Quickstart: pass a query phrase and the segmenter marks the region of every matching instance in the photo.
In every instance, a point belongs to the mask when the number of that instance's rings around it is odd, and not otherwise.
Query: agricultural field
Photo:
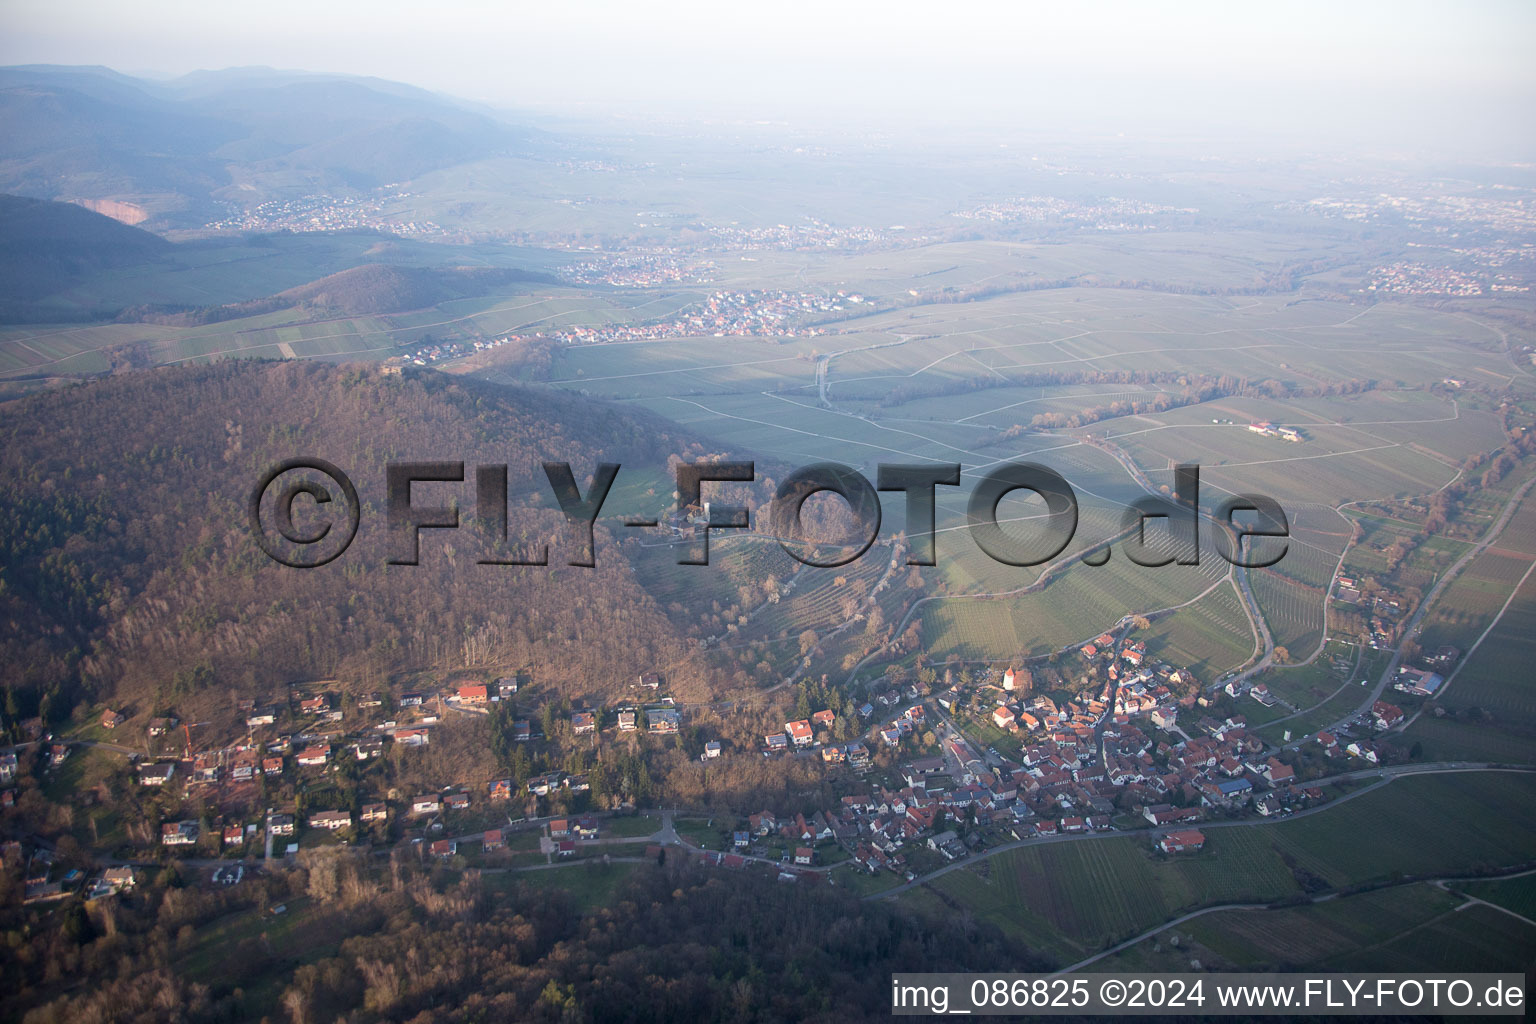
[[[1531,574],[1516,592],[1498,622],[1452,676],[1450,687],[1440,699],[1446,707],[1479,707],[1504,724],[1528,728],[1536,726],[1536,682],[1530,668],[1536,661],[1536,574]]]
[[[978,870],[953,871],[933,884],[941,892],[1001,926],[1015,928],[1034,936],[1049,936],[1056,951],[1071,957],[1129,937],[1180,910],[1212,902],[1277,899],[1296,891],[1296,883],[1261,834],[1253,830],[1226,830],[1219,837],[1213,834],[1203,856],[1184,860],[1155,857],[1139,841],[1123,838],[1038,845],[999,856],[983,878]]]
[[[1147,642],[1149,655],[1158,660],[1189,668],[1199,680],[1211,680],[1242,664],[1255,654],[1257,641],[1235,587],[1228,582],[1190,605],[1154,620],[1151,629],[1140,635]]]
[[[1013,597],[993,599],[958,597],[932,599],[921,606],[924,646],[931,650],[956,651],[969,660],[997,660],[1021,652],[1028,656],[1042,655],[1082,642],[1129,615],[1156,611],[1199,600],[1208,591],[1217,594],[1224,582],[1210,579],[1205,573],[1223,571],[1213,566],[1144,568],[1113,558],[1106,566],[1073,565],[1038,591]],[[1201,615],[1202,628],[1210,634],[1187,641],[1214,660],[1226,660],[1230,645],[1240,646],[1237,621],[1217,600],[1209,613]]]
[[[1100,962],[1104,970],[1128,969],[1128,964],[1171,960],[1182,967],[1193,957],[1209,968],[1226,967],[1233,969],[1277,967],[1304,968],[1376,944],[1422,926],[1451,911],[1463,901],[1428,884],[1395,887],[1313,904],[1282,908],[1218,911],[1187,921]]]
[[[1145,493],[1113,452],[1122,452],[1153,485],[1169,482],[1175,462],[1200,462],[1204,508],[1230,493],[1270,493],[1286,508],[1293,533],[1286,557],[1273,569],[1252,573],[1252,589],[1276,642],[1298,659],[1310,657],[1324,638],[1324,600],[1351,532],[1340,505],[1426,495],[1455,479],[1459,460],[1500,443],[1498,420],[1481,396],[1440,385],[1450,366],[1492,366],[1501,359],[1477,325],[1417,308],[1216,298],[1083,288],[1012,292],[961,304],[912,304],[900,298],[903,268],[915,277],[1027,265],[1033,274],[1066,255],[1023,246],[976,244],[891,254],[879,270],[867,256],[805,255],[807,281],[838,264],[862,269],[838,280],[869,295],[895,296],[899,306],[830,325],[819,338],[688,338],[646,344],[573,346],[558,351],[547,384],[637,403],[732,451],[750,453],[773,468],[836,460],[872,476],[880,462],[960,462],[962,487],[937,489],[940,566],[923,572],[925,601],[917,607],[925,650],[976,660],[1045,655],[1134,613],[1168,610],[1153,630],[1160,657],[1215,676],[1248,660],[1254,642],[1239,600],[1218,588],[1225,564],[1202,565],[1199,572],[1138,571],[1116,559],[1106,568],[1065,567],[1039,592],[1019,593],[1039,579],[1039,570],[1000,565],[967,543],[966,492],[980,473],[1004,460],[1030,459],[1055,468],[1073,485],[1082,508],[1069,559],[1120,529],[1125,506]],[[1162,384],[1020,383],[1028,374],[1175,370],[1195,365],[1214,373],[1278,378],[1301,388],[1352,377],[1376,382],[1370,391],[1278,401],[1247,394],[1060,431],[1016,430],[1040,413],[1071,414],[1157,395]],[[1379,550],[1418,531],[1416,524],[1356,515],[1369,525],[1364,539],[1351,547],[1346,569],[1360,574],[1383,570]],[[1397,575],[1400,584],[1425,586],[1465,549],[1459,541],[1435,539],[1420,544]],[[1303,440],[1291,443],[1246,429],[1259,419],[1297,427]],[[884,496],[885,536],[905,527],[900,496]],[[1009,498],[999,518],[1027,523],[1041,506]],[[752,627],[773,634],[791,610],[786,606]],[[795,258],[776,253],[762,272],[781,275]]]
[[[1336,887],[1388,879],[1398,873],[1415,875],[1515,864],[1528,859],[1536,839],[1536,776],[1524,773],[1476,772],[1406,777],[1348,803],[1349,814],[1322,812],[1275,825],[1277,846],[1303,866]],[[1426,832],[1421,823],[1433,819],[1437,827]],[[1354,841],[1340,842],[1341,829]]]
[[[937,878],[928,888],[943,906],[963,907],[1069,963],[1199,907],[1212,904],[1274,901],[1304,893],[1303,884],[1340,887],[1390,880],[1404,874],[1451,873],[1523,863],[1536,841],[1535,777],[1522,774],[1472,773],[1404,778],[1341,805],[1280,823],[1206,827],[1207,845],[1199,854],[1169,858],[1149,852],[1142,839],[1113,837],[1034,844],[1001,854]],[[1422,822],[1435,820],[1438,826],[1426,834]]]
[[[1293,261],[1303,252],[1289,236],[1244,232],[1216,239],[1173,231],[1039,242],[943,241],[873,252],[710,250],[707,284],[634,288],[525,284],[404,313],[316,318],[294,308],[195,328],[119,323],[0,328],[0,378],[107,371],[114,346],[141,345],[154,363],[238,357],[376,360],[425,341],[664,321],[715,290],[771,288],[866,297],[820,317],[817,336],[703,336],[554,346],[549,364],[531,368],[499,350],[440,367],[489,379],[579,392],[641,407],[674,421],[710,449],[753,457],[770,478],[810,462],[844,462],[873,477],[879,463],[960,463],[962,486],[937,489],[939,565],[921,570],[912,588],[902,566],[876,601],[885,619],[918,626],[925,655],[983,661],[1051,654],[1135,614],[1153,614],[1152,654],[1209,680],[1248,662],[1256,636],[1227,566],[1203,537],[1201,565],[1143,569],[1116,550],[1108,565],[1090,568],[1077,560],[1122,530],[1127,505],[1171,480],[1175,463],[1199,462],[1203,511],[1234,493],[1268,493],[1285,508],[1293,531],[1285,559],[1248,577],[1273,639],[1296,660],[1309,658],[1324,639],[1324,600],[1355,519],[1366,527],[1343,566],[1358,575],[1384,571],[1383,550],[1419,526],[1346,505],[1426,496],[1458,477],[1463,458],[1501,445],[1500,409],[1485,391],[1447,384],[1446,377],[1508,380],[1509,360],[1494,329],[1464,315],[1405,303],[1362,304],[1315,296],[1182,294],[1194,282],[1204,290],[1251,286],[1255,265]],[[801,569],[765,538],[719,535],[709,571],[675,565],[676,550],[652,539],[622,538],[638,578],[677,622],[690,620],[702,599],[716,643],[771,682],[800,665],[799,636],[808,628],[824,637],[849,621],[845,587],[871,589],[884,571],[884,547],[839,573]],[[420,243],[341,233],[233,240],[182,247],[174,273],[148,270],[111,285],[166,305],[204,305],[275,293],[364,259],[386,264],[503,267],[553,272],[585,256],[518,246]],[[1019,459],[1041,462],[1068,479],[1081,504],[1076,538],[1051,567],[1013,567],[989,558],[970,541],[966,497],[983,472]],[[1469,647],[1513,588],[1522,553],[1536,549],[1536,514],[1521,513],[1500,545],[1475,561],[1425,622],[1423,641]],[[435,183],[531,230],[552,214],[486,188],[507,175],[527,175],[580,206],[624,188],[587,170],[559,176],[521,161],[486,160]],[[1278,693],[1306,710],[1283,728],[1312,728],[1350,703],[1336,682],[1295,670],[1272,676]],[[672,491],[661,471],[642,467],[622,476],[611,502],[627,514],[666,512]],[[1425,589],[1464,549],[1464,541],[1434,538],[1411,551],[1394,582]],[[1525,714],[1518,697],[1497,696],[1503,664],[1463,673],[1450,695]],[[1177,375],[1224,380],[1220,398],[1130,416],[1130,404],[1160,398],[1184,401]],[[848,628],[815,657],[810,672],[836,671],[865,649],[862,629]],[[1009,535],[1026,537],[1042,506],[1016,492],[998,506]],[[675,217],[702,215],[680,194],[646,203],[659,232]],[[906,528],[902,496],[883,495],[884,539]],[[1032,428],[1035,415],[1084,415],[1082,426]],[[1248,430],[1258,420],[1296,428],[1295,443]],[[1492,517],[1497,504],[1473,494],[1462,518]],[[942,290],[995,283],[996,291],[962,302]],[[797,582],[775,603],[758,588],[768,579]],[[1308,392],[1300,398],[1245,385],[1268,380]],[[1524,628],[1523,607],[1510,607],[1510,631]],[[1324,386],[1348,381],[1350,394],[1317,393]],[[865,674],[883,667],[884,652],[864,664]],[[1254,712],[1255,726],[1286,711]]]
[[[1421,745],[1425,760],[1487,760],[1501,763],[1520,764],[1536,762],[1536,739],[1528,729],[1511,729],[1497,719],[1472,722],[1423,714],[1402,734],[1405,741]],[[1330,721],[1337,720],[1341,715],[1335,715]]]
[[[1310,656],[1323,639],[1324,621],[1323,602],[1325,591],[1293,582],[1277,573],[1261,571],[1250,571],[1250,584],[1254,597],[1269,626],[1272,638],[1277,647],[1285,647],[1297,660]]]
[[[1536,920],[1536,874],[1528,873],[1507,879],[1484,881],[1458,881],[1451,886],[1456,891],[1498,905],[1524,917]]]
[[[1340,971],[1368,970],[1419,973],[1434,971],[1528,971],[1535,961],[1536,926],[1489,907],[1473,905],[1462,911],[1453,911],[1372,947],[1340,957],[1334,964]]]
[[[1225,910],[1206,914],[1159,933],[1094,965],[1096,970],[1181,970],[1198,961],[1204,969],[1337,969],[1399,971],[1435,969],[1450,961],[1473,969],[1525,970],[1531,962],[1536,925],[1527,925],[1427,883],[1392,887],[1307,905],[1265,909]],[[1453,888],[1457,889],[1514,884],[1491,882]]]
[[[1446,588],[1423,620],[1421,643],[1432,649],[1446,643],[1467,651],[1493,620],[1508,599],[1531,562],[1501,550],[1497,544],[1472,560]]]

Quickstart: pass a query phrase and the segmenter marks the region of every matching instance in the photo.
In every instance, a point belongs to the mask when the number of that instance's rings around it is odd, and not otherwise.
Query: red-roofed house
[[[1171,832],[1162,837],[1158,844],[1159,848],[1166,853],[1172,854],[1184,852],[1197,852],[1202,848],[1206,837],[1198,830],[1192,829]]]
[[[1372,707],[1372,715],[1377,728],[1384,730],[1393,728],[1403,720],[1404,714],[1401,708],[1383,701],[1376,701]]]
[[[457,688],[457,697],[460,702],[471,703],[485,703],[488,699],[488,689],[485,683],[470,683],[462,685]]]

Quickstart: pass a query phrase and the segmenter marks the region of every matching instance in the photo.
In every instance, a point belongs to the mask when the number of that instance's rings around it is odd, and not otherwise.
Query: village
[[[433,340],[409,348],[383,363],[386,372],[398,373],[401,366],[427,366],[520,342],[547,341],[570,345],[623,344],[698,337],[753,337],[777,339],[820,336],[828,332],[818,320],[868,303],[863,296],[839,291],[830,296],[814,293],[775,291],[718,291],[671,317],[644,323],[621,323],[563,328],[526,335],[511,333],[491,338]]]
[[[603,285],[622,288],[637,288],[667,285],[701,285],[711,283],[715,269],[714,261],[697,261],[688,256],[665,252],[626,252],[599,255],[564,268],[560,276],[573,285]]]
[[[1085,203],[1053,196],[1033,195],[1004,199],[953,212],[951,216],[965,220],[1020,224],[1057,224],[1106,231],[1150,230],[1157,226],[1150,222],[1150,218],[1197,214],[1198,210],[1191,208],[1177,208],[1161,204],[1111,197],[1095,203]]]
[[[382,231],[399,237],[414,238],[438,237],[446,234],[439,225],[429,220],[404,218],[386,212],[409,203],[417,194],[395,185],[386,185],[367,194],[347,195],[307,195],[289,199],[270,200],[247,210],[230,203],[229,215],[204,225],[206,230],[220,232],[269,231]]]
[[[587,774],[548,768],[478,784],[460,781],[421,791],[376,791],[367,769],[388,756],[409,759],[462,716],[491,715],[519,700],[507,737],[514,748],[629,742],[644,752],[677,744],[690,708],[665,695],[662,676],[646,672],[629,685],[635,696],[608,708],[541,701],[537,715],[527,710],[527,672],[485,680],[460,678],[439,689],[364,694],[344,701],[324,680],[295,687],[271,702],[240,701],[245,736],[227,745],[203,745],[193,731],[207,725],[162,715],[140,724],[147,750],[129,755],[132,785],[165,796],[166,815],[131,855],[90,875],[57,867],[45,843],[29,852],[28,899],[52,899],[82,886],[95,899],[132,885],[132,868],[177,856],[217,867],[215,884],[236,884],[246,864],[295,857],[302,850],[336,844],[381,847],[420,844],[425,856],[522,863],[613,855],[613,844],[646,842],[649,857],[665,839],[722,868],[769,864],[790,880],[843,867],[899,883],[1000,844],[1136,830],[1162,855],[1200,850],[1202,822],[1283,816],[1325,803],[1337,794],[1324,779],[1404,759],[1397,747],[1376,738],[1404,723],[1404,709],[1382,700],[1339,732],[1322,731],[1304,745],[1277,750],[1250,731],[1241,709],[1246,700],[1268,707],[1276,701],[1263,682],[1203,686],[1186,671],[1148,661],[1145,643],[1121,628],[1078,646],[1069,674],[1090,684],[1074,692],[1037,692],[1030,667],[1009,667],[870,687],[867,700],[846,705],[860,732],[852,739],[831,709],[817,710],[762,736],[757,750],[707,737],[697,758],[793,758],[821,766],[837,799],[828,805],[772,809],[689,825],[634,825],[635,800],[597,804]],[[0,753],[0,803],[13,807],[20,752],[40,759],[43,773],[57,772],[82,745],[133,749],[127,716],[107,708],[96,731],[112,740],[77,745],[40,733],[34,745]],[[1404,666],[1396,689],[1415,698],[1432,696],[1440,676]],[[348,800],[333,780],[339,771],[354,779]],[[268,803],[279,790],[297,794],[287,805]],[[202,807],[198,816],[176,816],[175,807]]]

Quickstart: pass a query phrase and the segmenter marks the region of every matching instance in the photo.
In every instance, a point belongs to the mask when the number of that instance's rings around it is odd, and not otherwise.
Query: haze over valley
[[[20,1021],[857,1020],[889,1014],[892,976],[916,972],[1527,972],[1536,961],[1536,693],[1529,669],[1536,626],[1536,191],[1529,120],[1531,12],[1512,4],[1256,14],[1104,5],[1105,23],[1045,11],[760,12],[762,24],[603,8],[607,20],[466,5],[430,15],[386,2],[316,51],[336,12],[313,11],[305,34],[156,6],[139,27],[86,3],[75,32],[38,4],[11,10],[0,85],[0,742],[0,1012]],[[986,490],[1026,462],[1058,474],[1072,494],[1071,539],[1046,543],[1065,515],[1029,488]],[[879,496],[878,525],[801,474],[829,462]],[[1283,527],[1239,541],[1258,496],[1279,506]],[[921,513],[911,474],[934,478],[931,525]],[[774,527],[786,500],[799,509],[802,537]]]

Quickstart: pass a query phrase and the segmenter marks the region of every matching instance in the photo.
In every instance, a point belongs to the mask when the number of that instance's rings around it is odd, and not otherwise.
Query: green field
[[[583,912],[593,911],[609,903],[620,885],[638,869],[642,869],[647,865],[628,862],[603,863],[596,860],[545,870],[523,870],[499,876],[490,875],[484,876],[510,885],[524,885],[539,891],[562,890],[570,893],[577,908]]]
[[[1127,938],[1182,909],[1214,902],[1277,899],[1296,891],[1295,881],[1259,830],[1239,829],[1212,833],[1205,852],[1196,857],[1170,860],[1153,858],[1138,839],[1120,838],[1030,846],[941,877],[931,886],[946,904],[955,903],[1069,962],[1104,946]]]
[[[1314,905],[1274,911],[1241,911],[1213,914],[1189,923],[1188,928],[1200,944],[1229,962],[1246,966],[1287,965],[1303,966],[1326,963],[1334,959],[1409,932],[1453,910],[1459,900],[1426,884],[1392,888]]]
[[[1536,954],[1536,927],[1466,901],[1458,895],[1423,883],[1393,887],[1302,906],[1253,910],[1225,910],[1206,914],[1163,931],[1094,965],[1095,971],[1182,970],[1197,960],[1204,969],[1415,971],[1450,969],[1448,963],[1466,971],[1527,970]],[[1489,882],[1463,888],[1509,886],[1516,883]]]
[[[1156,619],[1145,636],[1150,656],[1173,665],[1187,667],[1199,679],[1208,681],[1245,662],[1255,654],[1256,642],[1252,627],[1243,611],[1240,598],[1234,585],[1226,583],[1194,604]]]
[[[1519,877],[1493,881],[1461,882],[1454,883],[1453,888],[1457,891],[1508,909],[1524,917],[1536,920],[1536,875],[1528,874]]]
[[[1339,970],[1367,970],[1418,973],[1434,971],[1528,971],[1536,960],[1536,927],[1493,909],[1475,905],[1458,912],[1452,912],[1373,947],[1340,957],[1335,963]]]
[[[1144,840],[1128,837],[1037,844],[1001,854],[934,880],[930,897],[945,906],[962,907],[1069,963],[1198,907],[1212,904],[1282,900],[1305,892],[1302,881],[1333,888],[1390,881],[1401,876],[1461,872],[1524,863],[1536,856],[1536,776],[1491,772],[1407,777],[1339,806],[1283,822],[1207,829],[1207,847],[1196,855],[1168,858],[1149,853]]]
[[[1410,742],[1422,744],[1425,760],[1459,760],[1480,759],[1506,763],[1536,763],[1536,742],[1527,730],[1511,729],[1497,719],[1472,723],[1424,714],[1404,732],[1404,739]]]
[[[1536,655],[1536,574],[1532,574],[1519,589],[1498,622],[1455,673],[1449,689],[1440,699],[1447,707],[1478,707],[1493,715],[1501,724],[1529,728],[1536,725],[1536,682],[1530,671]]]

